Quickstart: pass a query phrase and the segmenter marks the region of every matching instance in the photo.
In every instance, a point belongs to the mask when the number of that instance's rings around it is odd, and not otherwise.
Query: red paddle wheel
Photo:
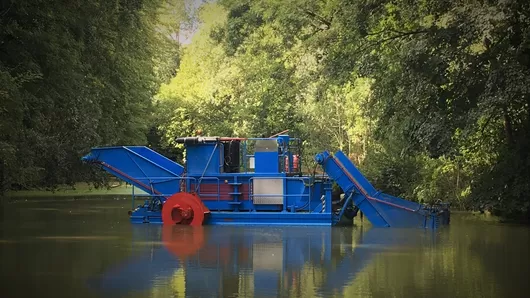
[[[167,199],[163,206],[161,214],[162,214],[162,220],[164,225],[173,225],[177,224],[199,226],[203,224],[205,218],[205,214],[210,213],[209,209],[205,206],[197,195],[184,192],[180,192],[173,195]]]

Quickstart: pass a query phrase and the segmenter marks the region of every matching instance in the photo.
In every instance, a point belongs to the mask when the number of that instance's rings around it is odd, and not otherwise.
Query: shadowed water
[[[349,228],[298,227],[294,228],[240,227],[167,227],[129,224],[127,216],[131,201],[110,198],[69,200],[61,198],[53,200],[24,201],[6,204],[0,211],[0,297],[295,297],[528,297],[530,265],[529,255],[530,227],[507,225],[468,219],[460,214],[452,217],[451,227],[434,232],[414,229],[376,229],[365,223]]]

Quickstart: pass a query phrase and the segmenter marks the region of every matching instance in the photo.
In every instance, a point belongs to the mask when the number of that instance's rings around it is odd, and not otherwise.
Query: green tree
[[[0,5],[0,96],[0,130],[0,156],[2,189],[42,186],[53,186],[64,183],[71,183],[89,178],[86,168],[81,165],[80,158],[90,147],[123,144],[144,144],[152,109],[151,103],[160,83],[172,75],[167,70],[175,66],[174,58],[178,52],[178,46],[168,38],[161,16],[171,2],[154,0],[136,1],[72,1],[3,1]]]
[[[529,137],[530,125],[529,78],[529,4],[524,1],[420,1],[413,5],[408,1],[277,1],[273,0],[241,1],[225,0],[203,7],[198,35],[185,50],[175,78],[160,90],[158,97],[166,120],[159,125],[169,144],[174,136],[190,134],[199,128],[212,135],[260,136],[286,129],[306,140],[306,158],[310,158],[318,150],[343,150],[361,167],[378,188],[409,199],[425,202],[447,200],[462,208],[487,208],[510,219],[530,215]]]

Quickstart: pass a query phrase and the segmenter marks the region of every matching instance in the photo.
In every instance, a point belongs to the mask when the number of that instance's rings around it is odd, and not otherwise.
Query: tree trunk
[[[5,177],[4,172],[4,160],[0,159],[0,205],[2,202],[2,200],[6,191],[6,185],[4,177]]]
[[[506,106],[503,106],[504,130],[505,128],[506,139],[508,143],[510,146],[514,144],[513,134],[513,130],[512,125],[511,118],[509,114]]]
[[[457,200],[459,200],[459,194],[458,196],[459,191],[460,177],[460,169],[458,161],[457,164],[455,165],[457,165],[456,169],[457,173],[455,174],[457,174],[456,181],[456,188],[455,192]]]

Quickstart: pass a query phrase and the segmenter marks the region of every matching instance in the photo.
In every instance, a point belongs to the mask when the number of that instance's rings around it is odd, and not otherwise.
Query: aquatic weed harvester
[[[184,144],[186,151],[185,167],[147,147],[137,146],[104,147],[94,148],[81,160],[97,165],[107,172],[147,193],[147,200],[130,212],[130,220],[134,223],[147,223],[193,225],[316,225],[333,226],[345,222],[350,224],[360,211],[375,227],[408,227],[435,228],[449,223],[449,210],[446,204],[425,205],[388,195],[375,189],[342,151],[333,154],[327,151],[317,154],[314,158],[325,174],[319,175],[301,173],[301,140],[285,134],[267,138],[193,137],[176,138],[176,142]],[[334,182],[342,189],[344,196],[340,199],[333,193],[332,186]]]

